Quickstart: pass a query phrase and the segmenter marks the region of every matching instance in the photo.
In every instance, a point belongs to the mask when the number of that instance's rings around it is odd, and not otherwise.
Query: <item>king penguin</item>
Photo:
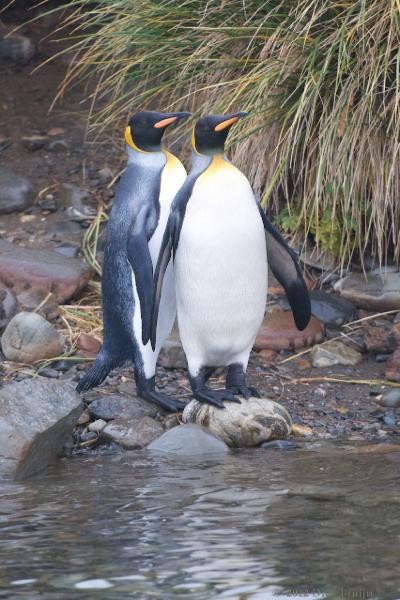
[[[159,252],[172,200],[186,178],[185,168],[177,158],[160,145],[166,127],[180,119],[190,116],[187,112],[166,114],[150,111],[137,113],[131,118],[125,132],[128,163],[119,183],[108,223],[108,234],[104,255],[102,286],[104,341],[93,365],[77,385],[77,392],[83,392],[101,383],[112,369],[123,364],[129,360],[133,361],[136,386],[139,395],[170,411],[180,410],[185,404],[156,391],[154,378],[157,358],[162,345],[171,331],[176,314],[176,303],[172,268],[167,270],[160,302],[160,320],[157,330],[157,343],[153,349],[149,341],[153,292],[153,271]]]
[[[157,335],[157,317],[163,280],[173,253],[178,322],[182,344],[187,358],[190,383],[195,399],[222,408],[224,400],[239,401],[238,394],[246,398],[259,394],[256,389],[247,386],[245,376],[250,353],[264,317],[266,304],[268,265],[285,290],[298,328],[302,331],[307,325],[311,315],[309,295],[295,255],[280,234],[272,225],[258,203],[248,180],[224,155],[224,146],[230,127],[247,114],[240,112],[235,114],[205,116],[196,123],[192,138],[192,168],[184,184],[174,199],[163,239],[154,279],[154,303],[152,315],[151,342],[155,346]],[[222,390],[212,390],[205,384],[216,367],[227,367],[226,388]]]

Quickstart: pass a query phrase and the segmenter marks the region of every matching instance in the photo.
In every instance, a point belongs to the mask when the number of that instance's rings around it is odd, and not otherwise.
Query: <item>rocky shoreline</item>
[[[113,198],[115,182],[121,169],[122,147],[114,144],[106,131],[102,143],[85,142],[85,126],[90,100],[79,87],[65,94],[63,105],[48,115],[47,111],[72,57],[67,52],[32,74],[33,69],[53,54],[55,45],[39,41],[52,24],[43,20],[30,25],[25,33],[35,49],[25,64],[0,53],[3,83],[0,147],[0,334],[1,338],[0,395],[8,398],[0,406],[0,428],[10,432],[9,404],[13,389],[26,390],[26,400],[31,400],[10,438],[15,441],[25,431],[20,447],[27,443],[27,424],[32,423],[31,438],[36,440],[35,411],[47,406],[47,427],[52,430],[57,386],[62,390],[68,389],[71,401],[81,407],[60,437],[68,454],[142,448],[181,422],[181,415],[168,415],[137,397],[130,366],[115,370],[102,386],[78,399],[73,389],[101,344],[101,318],[98,268],[102,260],[107,207]],[[308,251],[301,254],[311,292],[313,318],[304,332],[298,332],[279,284],[271,278],[266,318],[255,344],[249,367],[249,383],[262,391],[264,397],[281,404],[291,415],[296,440],[346,439],[369,442],[397,442],[400,431],[400,273],[391,266],[382,271],[372,264],[366,278],[356,262],[343,278],[334,271],[330,257],[313,254]],[[158,385],[164,392],[191,401],[191,394],[185,371],[185,358],[175,331],[162,353],[157,376]],[[220,375],[211,381],[217,388],[225,383]],[[27,119],[26,110],[28,98],[32,109]],[[35,385],[42,401],[35,402]],[[292,441],[278,447],[293,447]]]

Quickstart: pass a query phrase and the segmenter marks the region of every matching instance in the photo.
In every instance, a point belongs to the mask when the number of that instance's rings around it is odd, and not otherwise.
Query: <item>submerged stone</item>
[[[383,271],[380,273],[370,273],[366,276],[362,273],[350,273],[335,284],[334,289],[343,297],[353,302],[357,306],[369,310],[384,311],[400,309],[400,272],[387,272]]]
[[[228,447],[224,442],[213,435],[205,428],[195,424],[185,424],[174,427],[166,432],[156,440],[149,444],[148,449],[156,451],[182,455],[183,456],[200,456],[212,454],[224,453],[228,451]]]

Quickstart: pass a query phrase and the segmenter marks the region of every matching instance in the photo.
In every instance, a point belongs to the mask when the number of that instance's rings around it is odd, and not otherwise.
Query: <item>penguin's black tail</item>
[[[107,353],[102,349],[101,349],[95,360],[94,364],[90,368],[84,376],[79,382],[76,388],[77,393],[81,393],[87,391],[96,386],[101,384],[105,379],[113,367],[112,362]]]

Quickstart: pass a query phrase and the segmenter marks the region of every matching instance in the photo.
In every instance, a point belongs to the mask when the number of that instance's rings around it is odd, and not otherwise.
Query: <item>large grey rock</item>
[[[191,424],[185,424],[170,429],[148,446],[149,450],[168,453],[177,454],[184,456],[201,456],[213,454],[220,454],[228,451],[228,447],[222,440],[218,439],[207,430],[199,425]]]
[[[17,292],[31,288],[35,288],[49,292],[50,290],[61,304],[66,301],[83,288],[92,277],[93,271],[88,265],[78,259],[68,258],[51,250],[39,250],[23,248],[0,239],[0,281]]]
[[[292,423],[291,417],[284,407],[270,399],[253,397],[240,403],[226,402],[223,410],[194,400],[187,405],[183,412],[182,419],[184,423],[195,423],[208,428],[210,432],[223,441],[230,447],[254,447],[271,440],[286,439],[290,434]]]
[[[34,200],[34,191],[31,182],[25,177],[21,176],[6,168],[0,166],[0,214],[7,214],[16,211],[22,211],[32,205]]]
[[[320,345],[314,346],[311,352],[312,364],[315,367],[328,367],[336,365],[350,366],[354,366],[358,364],[362,361],[362,355],[360,353],[341,342],[332,340]]]
[[[82,406],[79,396],[69,385],[47,380],[31,379],[8,385],[0,390],[0,475],[6,477],[23,478],[39,471],[54,463],[61,451],[65,442],[71,433],[82,411]]]
[[[55,296],[50,292],[40,289],[32,288],[22,292],[17,295],[17,299],[19,304],[20,310],[28,312],[36,312],[48,320],[51,321],[57,318],[59,314],[59,305]]]
[[[121,417],[109,422],[101,431],[101,436],[106,439],[117,443],[124,448],[128,450],[133,449],[140,449],[145,447],[151,442],[162,434],[164,430],[161,424],[150,416],[145,416],[137,420],[121,418]]]
[[[0,331],[4,329],[15,314],[17,310],[18,306],[17,300],[11,290],[4,288],[0,287]]]
[[[54,327],[41,316],[36,313],[25,312],[21,312],[11,319],[4,332],[1,339],[1,344],[3,353],[7,360],[22,363],[31,364],[38,360],[57,356],[63,352],[64,344],[64,338],[56,331]]]
[[[369,273],[366,279],[363,273],[350,273],[335,284],[334,289],[343,297],[353,302],[357,306],[369,310],[383,311],[400,309],[400,272],[386,272],[382,271],[382,273]]]

